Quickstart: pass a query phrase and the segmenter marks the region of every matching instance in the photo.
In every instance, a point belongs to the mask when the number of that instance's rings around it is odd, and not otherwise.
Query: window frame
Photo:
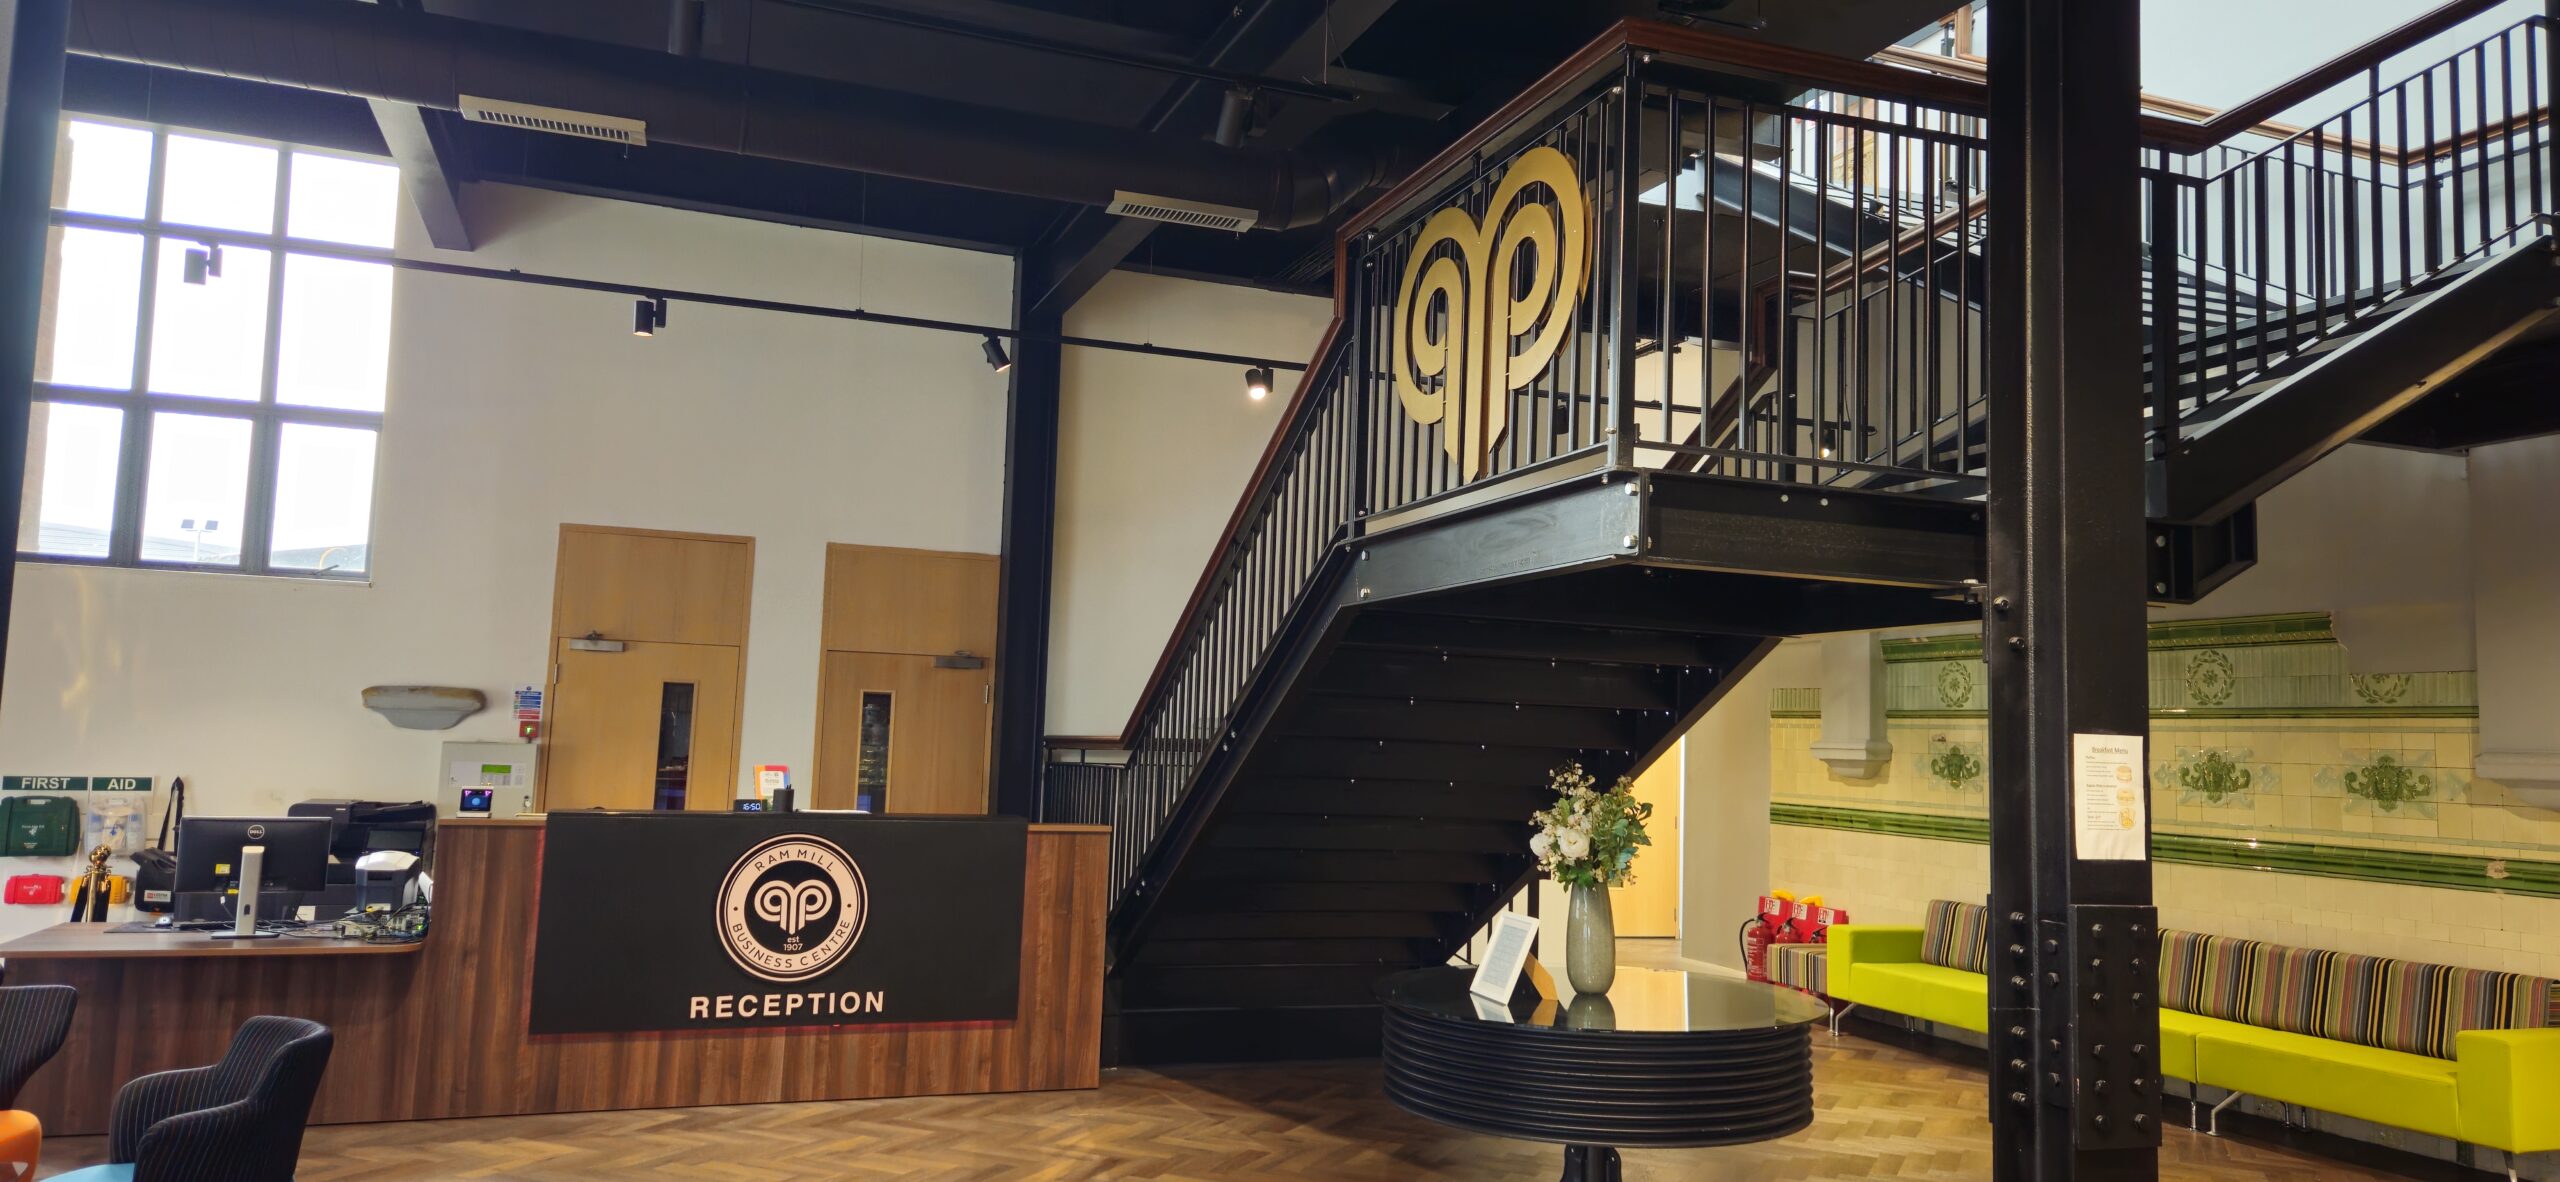
[[[294,237],[287,233],[293,162],[296,154],[388,163],[384,157],[176,126],[66,113],[63,124],[75,121],[133,128],[153,134],[143,214],[138,218],[52,208],[50,227],[132,233],[142,239],[131,385],[121,390],[33,381],[33,401],[119,410],[122,414],[112,522],[105,556],[36,553],[24,547],[35,539],[22,536],[16,560],[23,563],[213,573],[365,584],[371,582],[378,552],[383,427],[387,409],[370,411],[286,404],[277,401],[284,296],[291,257],[389,264],[397,255],[393,249]],[[162,252],[208,246],[268,252],[270,260],[258,398],[254,401],[151,392],[151,358]],[[239,560],[233,563],[145,560],[141,554],[155,416],[163,412],[246,421],[251,427]],[[353,571],[273,567],[272,542],[282,432],[287,425],[357,428],[373,432],[375,453],[369,494],[365,569]],[[274,202],[269,228],[264,232],[218,229],[164,220],[163,213],[169,142],[172,135],[272,148],[277,153]]]

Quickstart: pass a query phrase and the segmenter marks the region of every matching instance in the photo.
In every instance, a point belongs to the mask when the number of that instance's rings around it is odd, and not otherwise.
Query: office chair
[[[112,1113],[109,1164],[60,1175],[57,1182],[291,1182],[310,1108],[333,1046],[328,1026],[291,1017],[259,1016],[245,1022],[221,1061],[211,1066],[160,1072],[130,1080],[118,1093]]]
[[[35,1114],[10,1108],[24,1083],[57,1052],[65,1040],[77,1002],[77,990],[67,985],[0,987],[0,1110],[0,1152],[0,1164],[9,1179],[34,1177],[41,1151],[42,1126]]]

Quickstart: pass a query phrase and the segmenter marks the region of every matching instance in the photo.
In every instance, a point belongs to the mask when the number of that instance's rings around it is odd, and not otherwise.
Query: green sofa
[[[2560,981],[2166,930],[2161,933],[2162,1072],[2172,1078],[2483,1146],[2513,1155],[2560,1150]],[[1987,1029],[1988,922],[1981,906],[1937,901],[1921,926],[1842,925],[1830,930],[1827,975],[1832,998],[1980,1033]]]

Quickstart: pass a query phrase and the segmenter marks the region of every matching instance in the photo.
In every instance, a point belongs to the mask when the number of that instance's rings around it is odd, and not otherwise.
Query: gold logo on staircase
[[[1553,147],[1529,149],[1512,163],[1493,192],[1482,224],[1462,207],[1443,208],[1425,222],[1404,270],[1392,328],[1395,390],[1408,415],[1419,425],[1442,423],[1442,447],[1467,481],[1477,477],[1508,425],[1510,396],[1541,374],[1575,324],[1573,313],[1589,281],[1590,211],[1571,159]]]

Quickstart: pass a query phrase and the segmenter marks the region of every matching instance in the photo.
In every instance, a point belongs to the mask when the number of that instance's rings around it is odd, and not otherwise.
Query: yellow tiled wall
[[[2495,886],[2516,865],[2560,864],[2560,812],[2524,805],[2500,784],[2475,778],[2477,692],[2468,671],[2352,675],[2323,615],[2300,615],[2154,625],[2151,658],[2150,788],[2154,834],[2313,845],[2331,876],[2162,862],[2154,875],[2164,925],[2249,938],[2560,977],[2560,900]],[[1810,752],[1820,733],[1818,690],[1780,689],[1771,694],[1771,799],[1781,816],[1956,818],[1977,839],[1986,813],[1988,728],[1978,652],[1961,636],[1886,643],[1889,762],[1871,777],[1846,778]],[[1870,831],[1783,823],[1772,828],[1772,873],[1778,887],[1821,894],[1862,921],[1914,923],[1929,898],[1981,899],[1987,892],[1986,847],[1976,842]],[[2393,882],[2383,866],[2402,854],[2446,855],[2480,876],[2481,890]]]

